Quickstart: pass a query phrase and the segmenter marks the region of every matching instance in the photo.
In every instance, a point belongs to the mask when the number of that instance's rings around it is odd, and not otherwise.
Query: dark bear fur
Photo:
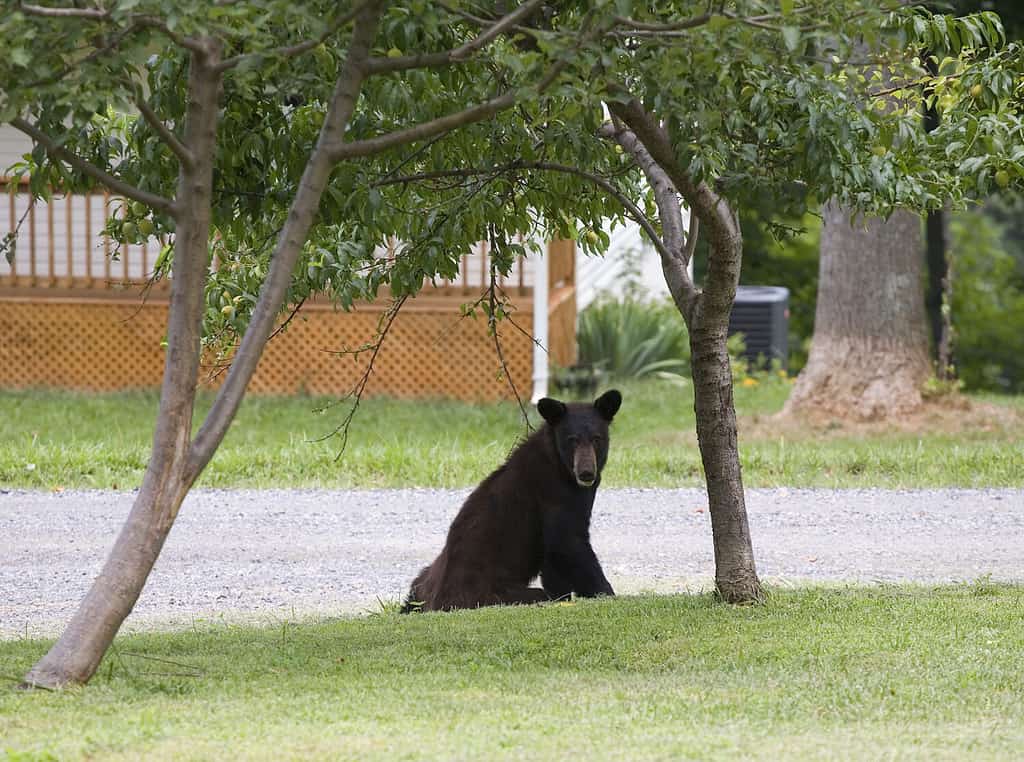
[[[450,527],[445,546],[436,560],[415,578],[402,612],[470,608],[499,604],[522,604],[569,598],[572,592],[579,596],[615,595],[590,544],[589,527],[594,499],[607,458],[609,425],[621,405],[621,393],[612,389],[591,404],[579,403],[566,404],[549,398],[539,400],[538,409],[546,423],[514,450],[505,463],[488,477],[470,494]],[[528,586],[539,573],[544,589]]]

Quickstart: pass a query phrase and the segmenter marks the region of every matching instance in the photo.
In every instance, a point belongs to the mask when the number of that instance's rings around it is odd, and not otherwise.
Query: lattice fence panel
[[[167,311],[166,304],[146,305],[131,302],[58,300],[45,302],[0,300],[0,387],[21,388],[40,386],[87,390],[104,390],[159,387],[163,369],[164,353],[160,345],[165,330]]]
[[[167,320],[167,304],[70,299],[41,301],[0,300],[0,388],[54,387],[96,391],[158,387],[163,373],[164,352],[160,345]],[[511,396],[507,381],[499,375],[500,366],[484,319],[458,319],[459,298],[420,305],[411,300],[394,322],[366,390],[371,395],[492,399]],[[356,358],[335,354],[346,347],[357,347],[375,338],[381,308],[366,307],[349,314],[316,305],[304,309],[283,334],[270,342],[249,388],[257,394],[288,394],[300,392],[337,395],[347,393],[361,376],[369,355]],[[500,332],[506,364],[521,394],[529,395],[532,364],[532,343],[508,324]],[[212,364],[203,368],[207,386],[216,386],[220,381]],[[515,314],[520,325],[531,326],[532,316],[523,310]]]
[[[483,318],[460,320],[457,309],[422,309],[410,303],[396,319],[375,362],[366,393],[411,397],[450,397],[466,399],[492,399],[511,395],[507,381],[499,377],[500,365]],[[279,393],[344,394],[361,378],[369,358],[368,352],[356,357],[338,353],[346,348],[355,348],[374,340],[381,311],[365,308],[347,314],[322,308],[305,309],[289,326],[286,332],[269,344],[250,387],[256,393]],[[528,392],[532,366],[531,345],[527,337],[505,327],[501,332],[502,349],[512,377],[521,393]],[[519,319],[530,320],[529,315],[519,314]]]

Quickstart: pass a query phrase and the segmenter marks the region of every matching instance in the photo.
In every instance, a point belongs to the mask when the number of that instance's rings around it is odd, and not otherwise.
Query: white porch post
[[[534,403],[548,394],[549,360],[547,351],[549,334],[548,322],[549,314],[549,242],[539,247],[539,253],[534,256],[533,281],[533,388],[532,399]]]

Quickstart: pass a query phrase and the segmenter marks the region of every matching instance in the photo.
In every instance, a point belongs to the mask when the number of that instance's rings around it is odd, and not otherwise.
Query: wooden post
[[[111,288],[111,247],[110,238],[105,231],[103,235],[104,245],[104,288]],[[109,207],[110,197],[109,193],[105,191],[103,194],[104,219],[109,215]]]
[[[37,286],[36,250],[35,198],[30,196],[29,205],[29,240],[30,262],[30,286]]]

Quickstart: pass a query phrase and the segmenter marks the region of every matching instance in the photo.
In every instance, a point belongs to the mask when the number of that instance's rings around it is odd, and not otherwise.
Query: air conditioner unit
[[[789,311],[788,306],[789,290],[783,287],[769,286],[739,286],[730,318],[728,331],[730,336],[737,333],[744,334],[746,347],[744,356],[752,364],[756,364],[759,358],[769,363],[777,358],[785,369],[788,365],[788,325]]]

